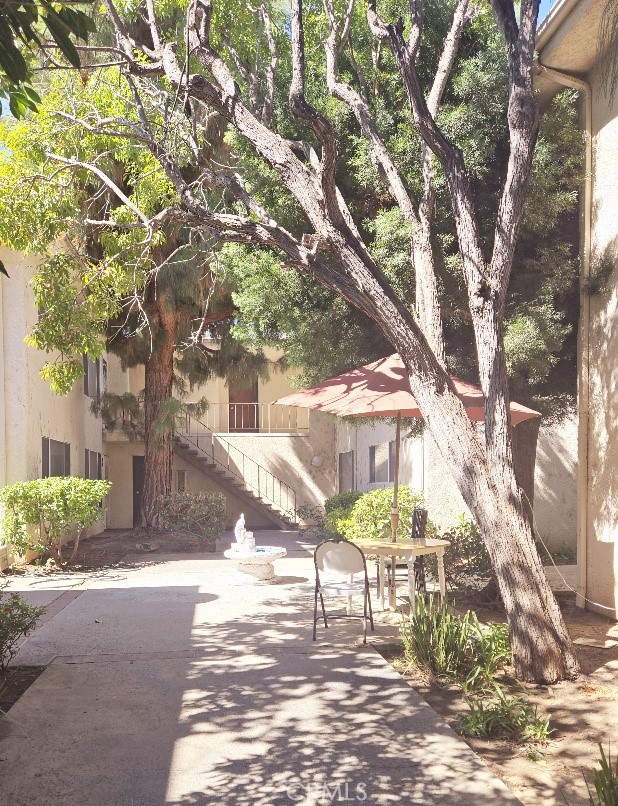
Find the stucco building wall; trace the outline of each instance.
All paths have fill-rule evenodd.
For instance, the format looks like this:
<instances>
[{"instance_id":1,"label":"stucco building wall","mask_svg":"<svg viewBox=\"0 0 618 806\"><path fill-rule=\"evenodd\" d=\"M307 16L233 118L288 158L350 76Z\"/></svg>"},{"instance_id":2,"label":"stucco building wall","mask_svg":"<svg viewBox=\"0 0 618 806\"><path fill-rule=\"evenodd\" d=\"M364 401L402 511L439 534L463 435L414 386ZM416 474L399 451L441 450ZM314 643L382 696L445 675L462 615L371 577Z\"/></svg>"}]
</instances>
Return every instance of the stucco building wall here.
<instances>
[{"instance_id":1,"label":"stucco building wall","mask_svg":"<svg viewBox=\"0 0 618 806\"><path fill-rule=\"evenodd\" d=\"M601 257L613 261L614 269L606 284L607 291L589 296L588 351L586 366L588 388L586 393L587 413L587 441L584 467L586 495L584 520L587 537L586 588L591 607L606 615L608 607L615 617L618 601L618 398L618 279L618 229L616 211L618 200L618 119L616 102L612 106L603 88L598 65L589 75L592 92L593 182L592 213L592 270ZM586 378L580 372L580 383L586 383Z\"/></svg>"},{"instance_id":2,"label":"stucco building wall","mask_svg":"<svg viewBox=\"0 0 618 806\"><path fill-rule=\"evenodd\" d=\"M102 422L90 410L91 399L84 394L83 385L78 383L67 396L56 395L50 389L48 383L41 378L40 371L46 360L53 361L54 357L28 347L23 340L39 317L30 283L37 266L37 258L16 253L0 246L0 257L11 277L0 276L0 313L1 317L0 358L0 394L2 398L0 409L0 486L41 477L42 470L42 436L70 444L70 473L78 476L85 475L85 448L102 454ZM7 563L7 553L0 553L0 563ZM91 534L102 529L100 525L90 530Z\"/></svg>"},{"instance_id":3,"label":"stucco building wall","mask_svg":"<svg viewBox=\"0 0 618 806\"><path fill-rule=\"evenodd\" d=\"M549 548L556 548L565 545L574 550L576 545L576 521L577 421L574 415L558 425L542 427L539 435L535 481L535 520L540 533ZM410 439L404 437L401 444L400 483L410 485L414 491L422 493L431 519L440 531L445 531L455 524L461 515L470 513L454 480L447 461L443 458L429 433L425 430L421 436ZM342 421L337 421L335 449L337 475L341 452L354 451L355 488L362 491L393 486L389 483L369 483L369 452L370 446L395 440L395 427L388 421L377 420L373 423L355 426Z\"/></svg>"},{"instance_id":4,"label":"stucco building wall","mask_svg":"<svg viewBox=\"0 0 618 806\"><path fill-rule=\"evenodd\" d=\"M618 481L618 404L615 391L618 379L618 221L616 214L618 195L618 103L610 98L601 76L605 54L600 51L600 29L607 11L606 0L557 0L539 31L536 44L542 69L537 79L537 90L542 102L566 86L578 89L585 161L581 191L580 244L580 270L582 286L578 357L578 392L579 446L577 499L578 505L578 563L577 604L614 617L618 616ZM589 275L593 276L602 256L614 266L602 292L591 295L585 291Z\"/></svg>"},{"instance_id":5,"label":"stucco building wall","mask_svg":"<svg viewBox=\"0 0 618 806\"><path fill-rule=\"evenodd\" d=\"M279 356L272 350L267 356L272 361L270 378L258 380L258 401L262 409L260 424L266 429L269 424L278 426L276 433L229 432L227 414L229 399L229 389L225 378L212 378L207 383L194 387L188 395L187 402L193 402L205 397L210 408L200 419L208 426L219 424L222 428L212 428L216 435L216 455L219 461L230 466L250 484L263 490L286 510L305 505L318 506L335 491L334 420L320 413L274 406L272 402L292 391L288 378L273 364ZM110 496L108 523L110 528L131 528L133 521L133 456L144 455L143 442L130 442L118 431L105 434L105 448L110 480L115 483ZM173 482L176 486L177 471L185 469L187 491L219 491L226 495L229 526L234 523L241 512L245 512L248 528L272 528L272 523L254 510L248 511L243 500L221 486L214 480L188 462L176 451L174 456ZM110 392L138 394L144 387L144 369L138 366L123 372L118 356L109 355L108 388ZM290 492L278 480L290 486Z\"/></svg>"}]
</instances>

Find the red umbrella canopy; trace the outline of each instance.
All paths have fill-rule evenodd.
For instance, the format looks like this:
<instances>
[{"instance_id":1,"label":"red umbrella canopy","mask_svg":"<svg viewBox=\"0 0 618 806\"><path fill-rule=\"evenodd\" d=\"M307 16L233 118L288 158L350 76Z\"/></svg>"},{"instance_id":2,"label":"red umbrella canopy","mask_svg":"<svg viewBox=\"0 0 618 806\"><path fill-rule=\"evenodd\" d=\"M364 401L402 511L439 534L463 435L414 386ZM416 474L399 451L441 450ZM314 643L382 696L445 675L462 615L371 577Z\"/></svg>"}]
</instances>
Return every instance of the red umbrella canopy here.
<instances>
[{"instance_id":1,"label":"red umbrella canopy","mask_svg":"<svg viewBox=\"0 0 618 806\"><path fill-rule=\"evenodd\" d=\"M327 380L313 387L286 396L277 400L277 404L315 409L340 416L383 416L422 417L421 413L410 390L407 373L400 356L396 353L372 363ZM482 392L479 388L456 377L450 376L456 391L462 401L471 420L484 421L484 400ZM511 421L514 426L525 420L541 416L540 413L515 402L510 403Z\"/></svg>"}]
</instances>

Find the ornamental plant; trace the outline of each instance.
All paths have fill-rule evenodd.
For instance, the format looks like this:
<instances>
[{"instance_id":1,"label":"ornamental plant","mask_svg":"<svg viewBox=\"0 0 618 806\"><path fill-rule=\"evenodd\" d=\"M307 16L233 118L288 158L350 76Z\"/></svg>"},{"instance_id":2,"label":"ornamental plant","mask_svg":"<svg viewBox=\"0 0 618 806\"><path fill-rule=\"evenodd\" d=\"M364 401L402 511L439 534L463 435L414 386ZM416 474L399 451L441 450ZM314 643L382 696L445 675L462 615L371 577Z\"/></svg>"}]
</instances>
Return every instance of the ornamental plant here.
<instances>
[{"instance_id":1,"label":"ornamental plant","mask_svg":"<svg viewBox=\"0 0 618 806\"><path fill-rule=\"evenodd\" d=\"M207 550L214 551L216 538L220 536L225 528L226 510L226 500L224 495L220 493L190 492L185 491L163 496L158 498L159 520L160 526L165 529L185 531L195 534L205 541Z\"/></svg>"},{"instance_id":2,"label":"ornamental plant","mask_svg":"<svg viewBox=\"0 0 618 806\"><path fill-rule=\"evenodd\" d=\"M0 673L4 672L10 662L17 652L19 639L32 631L36 625L36 621L45 611L45 607L32 607L21 597L15 593L5 594L0 590Z\"/></svg>"},{"instance_id":3,"label":"ornamental plant","mask_svg":"<svg viewBox=\"0 0 618 806\"><path fill-rule=\"evenodd\" d=\"M391 513L393 492L392 488L384 488L371 491L363 494L354 504L348 517L342 517L337 524L337 531L349 540L360 537L372 539L390 539ZM422 494L414 493L408 485L401 485L398 490L399 528L399 537L404 538L411 527L411 522L414 508L423 505ZM435 533L435 527L428 520L426 535L432 537Z\"/></svg>"},{"instance_id":4,"label":"ornamental plant","mask_svg":"<svg viewBox=\"0 0 618 806\"><path fill-rule=\"evenodd\" d=\"M36 479L7 486L0 490L0 503L4 508L2 528L6 540L10 546L22 554L27 550L42 552L62 563L62 546L71 536L75 538L71 561L75 558L83 530L97 522L102 516L101 504L111 487L111 482L70 476Z\"/></svg>"}]
</instances>

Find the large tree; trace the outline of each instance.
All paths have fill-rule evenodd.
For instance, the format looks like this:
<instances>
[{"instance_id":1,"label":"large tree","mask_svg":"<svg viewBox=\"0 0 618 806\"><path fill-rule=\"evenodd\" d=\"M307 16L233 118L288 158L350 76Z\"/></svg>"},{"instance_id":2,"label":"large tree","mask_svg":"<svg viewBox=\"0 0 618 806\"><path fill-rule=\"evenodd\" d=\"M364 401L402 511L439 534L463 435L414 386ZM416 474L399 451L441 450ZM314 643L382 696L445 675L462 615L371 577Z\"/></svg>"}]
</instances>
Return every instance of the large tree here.
<instances>
[{"instance_id":1,"label":"large tree","mask_svg":"<svg viewBox=\"0 0 618 806\"><path fill-rule=\"evenodd\" d=\"M273 21L278 4L261 3L256 14L241 3L191 0L183 29L163 24L152 1L138 10L147 24L131 25L130 13L105 0L125 81L132 91L136 117L127 122L102 117L75 121L138 143L149 150L174 187L174 199L155 216L136 209L121 221L110 215L108 227L137 229L148 241L169 221L226 240L266 247L279 253L286 264L313 277L370 318L402 357L427 427L450 464L464 499L476 518L488 548L507 613L517 673L524 678L553 682L577 674L577 661L561 615L542 568L513 468L512 436L508 418L509 395L504 347L504 314L517 237L520 229L540 122L533 87L533 58L538 2L523 0L519 13L510 0L492 0L492 8L502 39L508 67L507 160L491 238L484 237L463 151L438 122L440 103L466 27L473 15L467 0L458 0L440 58L432 68L422 61L423 3L360 3L307 5L312 29L324 34L322 54L305 46L305 16L301 0L295 0L277 28ZM409 229L416 288L414 311L391 285L368 248L355 211L346 203L344 183L336 181L341 158L332 122L340 113L353 115L358 129ZM485 430L482 438L470 422L447 374L435 254L431 234L436 182L445 181L451 201L462 276L477 353L479 378L485 397ZM388 57L398 78L394 88L405 97L416 138L400 145L403 150L421 148L423 178L417 188L407 182L383 136L384 120L368 103L375 86L354 65L354 37L372 37L377 80L382 59ZM211 115L218 114L253 151L253 179L248 183L236 161L222 166L203 159L199 137ZM297 209L304 233L289 230L272 200L260 198L259 171L275 174L285 204ZM277 113L285 82L293 127ZM74 170L90 170L78 154L72 161ZM188 162L194 168L190 178L184 169ZM388 112L388 93L382 100Z\"/></svg>"},{"instance_id":2,"label":"large tree","mask_svg":"<svg viewBox=\"0 0 618 806\"><path fill-rule=\"evenodd\" d=\"M216 242L211 237L193 242L182 225L166 224L158 237L145 243L138 232L100 225L107 214L121 220L133 198L139 198L141 210L155 216L169 200L167 182L145 150L119 147L112 137L77 131L70 117L89 109L111 110L106 77L100 74L97 81L48 81L36 118L16 122L7 119L0 126L0 137L5 147L5 159L0 165L0 176L4 181L0 195L0 241L39 256L42 261L33 281L36 303L41 313L27 339L31 345L52 355L41 371L56 392L66 394L83 375L82 353L98 359L104 348L120 356L123 367L144 366L144 390L136 395L105 393L93 404L108 428L124 427L130 436L144 440L144 483L141 504L141 523L145 526L158 526L158 499L172 492L173 433L179 408L189 388L215 376L235 378L267 373L269 367L262 350L247 350L229 331L235 314L228 284L216 278ZM71 165L76 149L93 169L69 176L58 174L59 167ZM120 93L114 96L116 114L128 113L129 99ZM198 414L208 401L188 407ZM47 162L53 148L53 165Z\"/></svg>"}]
</instances>

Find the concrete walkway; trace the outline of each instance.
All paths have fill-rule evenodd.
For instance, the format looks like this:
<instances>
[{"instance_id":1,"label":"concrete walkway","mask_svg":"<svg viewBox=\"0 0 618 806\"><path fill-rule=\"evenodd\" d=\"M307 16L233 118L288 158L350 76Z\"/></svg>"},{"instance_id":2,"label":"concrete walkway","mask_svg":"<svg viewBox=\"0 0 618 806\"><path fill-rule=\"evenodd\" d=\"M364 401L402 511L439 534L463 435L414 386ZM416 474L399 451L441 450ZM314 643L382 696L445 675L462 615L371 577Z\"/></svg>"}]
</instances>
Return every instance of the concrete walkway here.
<instances>
[{"instance_id":1,"label":"concrete walkway","mask_svg":"<svg viewBox=\"0 0 618 806\"><path fill-rule=\"evenodd\" d=\"M285 544L289 556L276 562L278 584L248 587L231 585L231 564L219 555L142 555L135 566L91 574L14 578L10 587L49 607L45 621L22 646L14 664L47 664L47 668L0 724L0 802L20 806L139 806L211 804L241 806L354 802L374 804L502 804L519 803L504 785L371 646L361 647L359 622L335 622L311 644L313 564L310 552L292 533L258 532L258 544ZM380 616L374 641L392 641L397 628Z\"/></svg>"}]
</instances>

